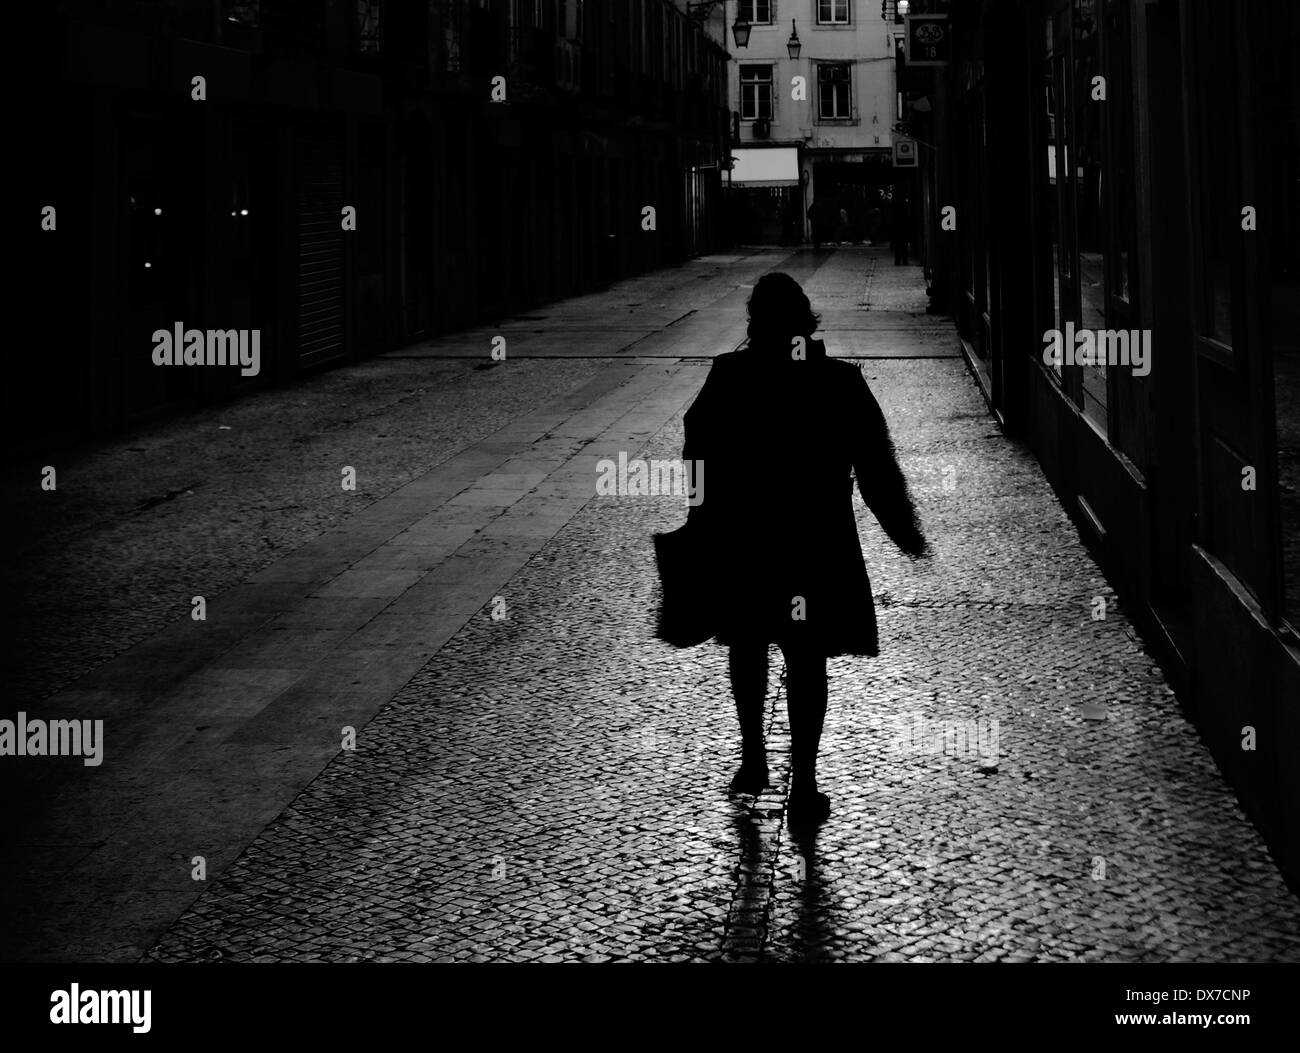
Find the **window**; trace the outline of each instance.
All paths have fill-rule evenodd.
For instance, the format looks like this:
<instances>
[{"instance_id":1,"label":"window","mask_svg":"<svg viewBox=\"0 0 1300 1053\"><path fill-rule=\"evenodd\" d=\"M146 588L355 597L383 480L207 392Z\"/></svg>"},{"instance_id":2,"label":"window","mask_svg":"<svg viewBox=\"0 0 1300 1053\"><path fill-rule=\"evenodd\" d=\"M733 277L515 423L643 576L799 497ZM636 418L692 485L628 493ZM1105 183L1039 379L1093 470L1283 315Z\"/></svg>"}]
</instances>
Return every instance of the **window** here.
<instances>
[{"instance_id":1,"label":"window","mask_svg":"<svg viewBox=\"0 0 1300 1053\"><path fill-rule=\"evenodd\" d=\"M772 0L739 0L738 9L740 19L749 23L765 25L772 23Z\"/></svg>"},{"instance_id":2,"label":"window","mask_svg":"<svg viewBox=\"0 0 1300 1053\"><path fill-rule=\"evenodd\" d=\"M226 21L232 22L248 26L257 27L260 23L260 7L259 0L226 0L224 5Z\"/></svg>"},{"instance_id":3,"label":"window","mask_svg":"<svg viewBox=\"0 0 1300 1053\"><path fill-rule=\"evenodd\" d=\"M742 65L740 69L741 118L747 120L773 118L772 65Z\"/></svg>"},{"instance_id":4,"label":"window","mask_svg":"<svg viewBox=\"0 0 1300 1053\"><path fill-rule=\"evenodd\" d=\"M819 24L849 24L849 0L818 0L817 7L817 20Z\"/></svg>"},{"instance_id":5,"label":"window","mask_svg":"<svg viewBox=\"0 0 1300 1053\"><path fill-rule=\"evenodd\" d=\"M358 48L362 54L379 54L381 43L381 9L378 0L358 0L356 13L358 34L357 38Z\"/></svg>"},{"instance_id":6,"label":"window","mask_svg":"<svg viewBox=\"0 0 1300 1053\"><path fill-rule=\"evenodd\" d=\"M556 33L571 40L581 40L583 16L583 0L558 0L556 7Z\"/></svg>"},{"instance_id":7,"label":"window","mask_svg":"<svg viewBox=\"0 0 1300 1053\"><path fill-rule=\"evenodd\" d=\"M1110 189L1112 250L1106 278L1107 287L1111 294L1129 304L1135 298L1137 269L1136 234L1136 200L1132 116L1132 108L1128 106L1107 107L1106 115L1109 120L1109 150L1115 170ZM1106 0L1106 49L1109 68L1108 83L1119 99L1133 98L1132 64L1128 57L1131 39L1128 4L1122 0Z\"/></svg>"},{"instance_id":8,"label":"window","mask_svg":"<svg viewBox=\"0 0 1300 1053\"><path fill-rule=\"evenodd\" d=\"M1093 80L1103 73L1100 58L1097 0L1073 0L1072 59L1073 162L1068 174L1075 234L1074 265L1078 295L1078 328L1101 332L1107 325L1104 277L1106 236L1102 211L1103 160L1102 114L1123 107L1117 100L1115 106L1105 108L1090 104ZM1081 366L1082 410L1105 434L1108 420L1108 370L1104 356L1090 366Z\"/></svg>"},{"instance_id":9,"label":"window","mask_svg":"<svg viewBox=\"0 0 1300 1053\"><path fill-rule=\"evenodd\" d=\"M1234 344L1234 304L1240 297L1234 276L1240 273L1240 212L1234 203L1241 199L1239 162L1237 69L1232 38L1223 36L1223 27L1216 26L1203 6L1197 8L1197 37L1203 71L1196 98L1200 120L1201 157L1199 166L1203 182L1196 219L1200 229L1202 252L1199 332L1230 349Z\"/></svg>"},{"instance_id":10,"label":"window","mask_svg":"<svg viewBox=\"0 0 1300 1053\"><path fill-rule=\"evenodd\" d=\"M1051 311L1047 318L1050 323L1048 327L1063 333L1065 320L1062 299L1063 282L1061 278L1061 265L1065 258L1062 250L1063 236L1058 174L1063 168L1060 159L1064 129L1059 117L1061 108L1058 101L1058 91L1060 68L1054 49L1054 22L1049 16L1045 21L1045 54L1043 68L1043 86L1045 111L1046 155L1042 173L1046 179L1044 202L1050 217L1048 228L1050 240L1050 271L1046 283L1050 290ZM1058 379L1063 382L1062 366L1053 363L1050 367Z\"/></svg>"},{"instance_id":11,"label":"window","mask_svg":"<svg viewBox=\"0 0 1300 1053\"><path fill-rule=\"evenodd\" d=\"M850 63L819 63L818 68L818 95L819 117L824 120L843 119L851 119L851 84Z\"/></svg>"}]
</instances>

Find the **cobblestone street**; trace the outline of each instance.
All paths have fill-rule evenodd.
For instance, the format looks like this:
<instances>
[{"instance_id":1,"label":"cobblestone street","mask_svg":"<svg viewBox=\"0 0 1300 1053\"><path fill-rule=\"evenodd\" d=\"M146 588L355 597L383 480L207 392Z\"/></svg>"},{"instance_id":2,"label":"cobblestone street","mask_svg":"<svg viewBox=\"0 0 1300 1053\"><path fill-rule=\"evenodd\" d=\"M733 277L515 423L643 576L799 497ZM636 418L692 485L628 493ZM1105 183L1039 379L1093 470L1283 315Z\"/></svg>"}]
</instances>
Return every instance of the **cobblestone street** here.
<instances>
[{"instance_id":1,"label":"cobblestone street","mask_svg":"<svg viewBox=\"0 0 1300 1053\"><path fill-rule=\"evenodd\" d=\"M10 525L33 539L4 584L27 614L11 639L14 705L34 715L105 720L105 762L6 760L4 790L31 802L2 861L6 958L65 961L489 960L1300 961L1300 909L1029 453L1001 435L965 365L950 321L928 315L920 267L896 267L881 249L710 256L591 294L70 453L55 499L25 482ZM773 788L756 799L726 793L740 753L723 647L675 650L654 639L654 535L685 521L682 497L594 496L601 458L681 456L683 416L715 356L741 343L748 287L769 269L790 272L810 295L831 354L858 360L885 413L936 557L925 567L897 553L855 494L860 533L880 611L881 658L833 658L819 775L833 812L815 836L793 838L784 820L789 772L781 652L773 650L768 709ZM507 361L490 363L492 336L507 337ZM339 489L344 466L357 468L357 493ZM208 619L190 619L191 597L202 595ZM356 728L355 749L340 749L343 727Z\"/></svg>"}]
</instances>

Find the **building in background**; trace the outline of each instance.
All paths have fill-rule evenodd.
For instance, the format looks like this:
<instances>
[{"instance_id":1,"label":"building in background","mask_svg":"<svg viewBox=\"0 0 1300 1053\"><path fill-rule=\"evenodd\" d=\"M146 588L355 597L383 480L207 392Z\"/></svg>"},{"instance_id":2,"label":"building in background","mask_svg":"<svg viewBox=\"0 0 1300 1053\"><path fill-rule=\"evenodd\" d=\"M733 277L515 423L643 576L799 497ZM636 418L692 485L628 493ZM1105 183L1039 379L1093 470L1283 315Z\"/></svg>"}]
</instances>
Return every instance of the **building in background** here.
<instances>
[{"instance_id":1,"label":"building in background","mask_svg":"<svg viewBox=\"0 0 1300 1053\"><path fill-rule=\"evenodd\" d=\"M737 241L756 243L796 244L818 236L827 241L888 242L895 195L909 196L913 173L892 167L893 128L897 118L894 33L872 0L727 0L727 23L743 22L750 26L746 47L734 46L728 76L733 122L732 214ZM816 231L809 217L809 209L818 220Z\"/></svg>"},{"instance_id":2,"label":"building in background","mask_svg":"<svg viewBox=\"0 0 1300 1053\"><path fill-rule=\"evenodd\" d=\"M33 314L60 319L59 353L24 357L8 395L13 448L88 435L482 322L719 247L725 236L720 177L727 135L726 52L678 0L432 0L408 3L385 0L166 0L158 3L70 0L28 12L39 23L24 35L36 71L22 120L32 208L57 207L57 233L39 230L24 277L31 281ZM151 332L178 322L197 328L260 330L261 372L156 368L151 362ZM343 209L354 210L355 229L343 229Z\"/></svg>"},{"instance_id":3,"label":"building in background","mask_svg":"<svg viewBox=\"0 0 1300 1053\"><path fill-rule=\"evenodd\" d=\"M1180 695L1183 704L1295 888L1300 886L1300 332L1300 8L1290 0L1227 4L1199 0L992 0L979 4L915 0L912 15L939 16L924 34L942 64L910 71L904 81L909 128L933 148L921 150L936 300L954 315L970 366L1006 430L1025 439ZM1052 334L1074 335L1068 359L1046 354ZM1104 634L1106 625L1072 610L1066 620ZM1078 338L1086 331L1102 351L1100 362ZM1051 559L1050 546L1026 558Z\"/></svg>"}]
</instances>

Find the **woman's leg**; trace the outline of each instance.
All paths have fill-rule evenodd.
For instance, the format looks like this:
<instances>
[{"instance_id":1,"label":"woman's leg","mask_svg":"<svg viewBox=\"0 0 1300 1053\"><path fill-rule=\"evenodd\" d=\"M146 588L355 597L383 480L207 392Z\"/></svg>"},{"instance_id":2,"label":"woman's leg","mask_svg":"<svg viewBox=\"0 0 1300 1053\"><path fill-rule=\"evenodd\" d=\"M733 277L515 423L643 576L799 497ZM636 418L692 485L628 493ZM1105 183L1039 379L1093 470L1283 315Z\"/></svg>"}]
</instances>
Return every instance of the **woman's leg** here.
<instances>
[{"instance_id":1,"label":"woman's leg","mask_svg":"<svg viewBox=\"0 0 1300 1053\"><path fill-rule=\"evenodd\" d=\"M767 642L732 643L729 653L729 672L742 738L742 766L732 783L732 788L739 791L757 793L766 786L768 773L763 730L768 670Z\"/></svg>"},{"instance_id":2,"label":"woman's leg","mask_svg":"<svg viewBox=\"0 0 1300 1053\"><path fill-rule=\"evenodd\" d=\"M814 802L817 797L816 763L828 699L826 657L818 646L800 644L783 646L787 668L788 713L791 736L791 803L810 804L815 811L823 806Z\"/></svg>"}]
</instances>

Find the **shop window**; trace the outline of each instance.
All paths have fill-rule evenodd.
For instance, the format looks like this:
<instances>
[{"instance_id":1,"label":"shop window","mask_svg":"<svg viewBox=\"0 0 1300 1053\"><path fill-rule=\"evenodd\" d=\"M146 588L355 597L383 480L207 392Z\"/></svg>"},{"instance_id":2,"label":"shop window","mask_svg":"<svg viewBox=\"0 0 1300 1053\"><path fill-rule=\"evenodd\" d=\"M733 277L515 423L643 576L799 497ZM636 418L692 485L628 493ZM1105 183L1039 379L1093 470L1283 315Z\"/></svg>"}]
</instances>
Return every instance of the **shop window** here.
<instances>
[{"instance_id":1,"label":"shop window","mask_svg":"<svg viewBox=\"0 0 1300 1053\"><path fill-rule=\"evenodd\" d=\"M1300 104L1295 87L1295 55L1292 44L1300 35L1300 17L1293 0L1264 0L1257 23L1270 27L1270 35L1255 57L1257 72L1257 103L1252 125L1265 133L1259 143L1255 177L1258 214L1258 257L1262 284L1266 287L1268 308L1264 321L1273 372L1281 572L1282 616L1300 633Z\"/></svg>"},{"instance_id":2,"label":"shop window","mask_svg":"<svg viewBox=\"0 0 1300 1053\"><path fill-rule=\"evenodd\" d=\"M1093 98L1094 79L1102 75L1098 0L1074 0L1073 23L1073 135L1075 150L1069 176L1076 235L1076 273L1078 284L1078 326L1082 331L1106 329L1105 280L1104 274L1106 235L1102 209L1103 158L1101 126L1107 108ZM1105 433L1107 421L1107 365L1100 355L1095 363L1081 366L1082 410ZM1129 99L1116 99L1111 108L1129 106Z\"/></svg>"},{"instance_id":3,"label":"shop window","mask_svg":"<svg viewBox=\"0 0 1300 1053\"><path fill-rule=\"evenodd\" d=\"M1294 83L1294 48L1277 44L1295 5L1236 6L1228 11L1203 1L1188 6L1193 74L1190 91L1192 258L1195 297L1191 309L1197 353L1201 466L1205 513L1199 525L1205 548L1222 561L1272 618L1280 615L1286 591L1286 531L1287 477L1295 472L1287 466L1290 423L1289 361L1293 361L1295 307L1286 308L1286 294L1272 285L1274 275L1286 280L1286 265L1272 256L1289 236L1280 222L1295 194L1294 185L1274 189L1268 177L1269 161L1294 129L1287 129L1287 96ZM1261 373L1272 365L1276 405L1267 404ZM1242 209L1249 204L1261 221L1247 234ZM1276 448L1262 416L1271 409L1276 423Z\"/></svg>"},{"instance_id":4,"label":"shop window","mask_svg":"<svg viewBox=\"0 0 1300 1053\"><path fill-rule=\"evenodd\" d=\"M1056 279L1060 252L1060 220L1057 199L1057 126L1054 76L1052 19L1045 19L1046 37L1046 54L1043 68L1041 89L1043 112L1042 118L1046 147L1040 170L1047 186L1043 198L1047 221L1046 225L1049 253L1050 273L1046 282L1051 300L1050 312L1044 316L1044 328L1062 329L1062 321L1059 291ZM1061 366L1056 364L1049 366L1059 381L1061 377Z\"/></svg>"},{"instance_id":5,"label":"shop window","mask_svg":"<svg viewBox=\"0 0 1300 1053\"><path fill-rule=\"evenodd\" d=\"M1135 176L1133 142L1133 113L1131 104L1133 89L1128 0L1107 0L1105 41L1108 97L1113 100L1107 107L1109 126L1108 145L1112 176L1109 187L1113 249L1107 270L1107 283L1109 294L1127 303L1135 302L1137 279Z\"/></svg>"},{"instance_id":6,"label":"shop window","mask_svg":"<svg viewBox=\"0 0 1300 1053\"><path fill-rule=\"evenodd\" d=\"M992 318L995 313L993 297L993 269L992 246L995 227L989 220L989 131L987 95L982 88L979 93L978 112L978 123L980 143L977 178L980 206L976 214L980 224L979 232L982 249L980 262L983 273L983 311ZM982 338L977 344L980 356L987 358L989 349L986 341Z\"/></svg>"},{"instance_id":7,"label":"shop window","mask_svg":"<svg viewBox=\"0 0 1300 1053\"><path fill-rule=\"evenodd\" d=\"M1237 71L1231 34L1225 36L1211 8L1202 4L1197 7L1198 60L1201 67L1197 92L1201 147L1198 169L1202 181L1197 220L1201 242L1201 274L1200 333L1230 348L1234 344L1233 329L1234 273L1240 273L1240 214L1238 208L1240 177L1237 102Z\"/></svg>"},{"instance_id":8,"label":"shop window","mask_svg":"<svg viewBox=\"0 0 1300 1053\"><path fill-rule=\"evenodd\" d=\"M964 178L962 186L962 207L959 211L972 218L970 222L959 228L964 290L967 306L960 319L962 333L971 343L978 355L982 349L977 334L977 321L980 308L977 291L983 285L980 270L982 236L976 224L984 206L983 196L980 189L982 160L980 151L981 117L977 91L967 92L962 104L962 123Z\"/></svg>"},{"instance_id":9,"label":"shop window","mask_svg":"<svg viewBox=\"0 0 1300 1053\"><path fill-rule=\"evenodd\" d=\"M1071 129L1070 89L1067 74L1068 41L1056 32L1056 19L1048 18L1045 22L1047 53L1044 92L1046 109L1047 147L1045 160L1047 183L1046 199L1051 221L1049 226L1051 243L1049 284L1052 298L1051 327L1061 333L1075 316L1075 298L1073 273L1072 204L1070 195ZM1053 365L1052 369L1064 386L1065 376L1062 365Z\"/></svg>"}]
</instances>

